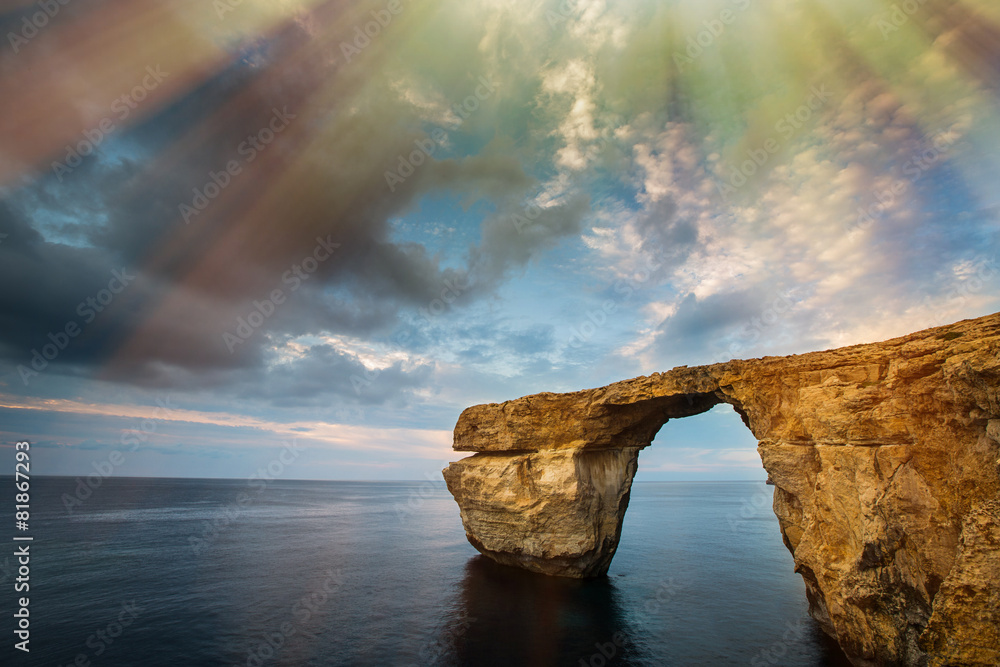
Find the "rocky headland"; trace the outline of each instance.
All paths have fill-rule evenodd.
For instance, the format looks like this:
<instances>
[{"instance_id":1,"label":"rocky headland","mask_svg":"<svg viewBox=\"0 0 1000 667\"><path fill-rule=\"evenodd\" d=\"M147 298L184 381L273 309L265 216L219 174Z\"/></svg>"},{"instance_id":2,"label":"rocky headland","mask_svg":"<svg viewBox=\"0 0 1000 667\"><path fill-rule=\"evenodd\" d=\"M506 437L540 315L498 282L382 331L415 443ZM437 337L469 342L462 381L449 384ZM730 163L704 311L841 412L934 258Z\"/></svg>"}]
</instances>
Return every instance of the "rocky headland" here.
<instances>
[{"instance_id":1,"label":"rocky headland","mask_svg":"<svg viewBox=\"0 0 1000 667\"><path fill-rule=\"evenodd\" d=\"M672 370L575 393L544 393L466 409L455 426L454 450L476 454L451 464L443 474L457 502L469 541L483 554L501 563L551 575L588 578L606 573L616 551L639 453L668 420L703 413L719 403L730 403L757 439L760 457L774 487L773 507L785 542L805 583L811 614L858 665L1000 665L1000 313L881 342L786 357L771 357Z\"/></svg>"}]
</instances>

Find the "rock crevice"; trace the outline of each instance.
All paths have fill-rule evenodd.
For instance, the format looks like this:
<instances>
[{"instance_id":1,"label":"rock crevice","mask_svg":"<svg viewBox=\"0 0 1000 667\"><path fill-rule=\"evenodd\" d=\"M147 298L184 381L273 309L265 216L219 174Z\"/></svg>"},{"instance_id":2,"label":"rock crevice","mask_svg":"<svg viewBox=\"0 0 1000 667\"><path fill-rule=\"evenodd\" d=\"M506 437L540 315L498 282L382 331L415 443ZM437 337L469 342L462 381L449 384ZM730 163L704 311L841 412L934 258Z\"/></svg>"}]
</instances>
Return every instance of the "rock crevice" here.
<instances>
[{"instance_id":1,"label":"rock crevice","mask_svg":"<svg viewBox=\"0 0 1000 667\"><path fill-rule=\"evenodd\" d=\"M589 390L563 394L543 393L497 404L472 406L463 412L455 428L454 450L477 453L450 465L444 472L472 546L498 562L552 575L588 577L606 574L616 551L640 450L649 445L664 422L705 412L721 402L731 404L759 442L758 453L775 489L773 506L785 542L806 585L811 614L838 641L855 664L1000 665L1000 387L1000 313L883 342L793 356L731 361L702 367L682 367Z\"/></svg>"}]
</instances>

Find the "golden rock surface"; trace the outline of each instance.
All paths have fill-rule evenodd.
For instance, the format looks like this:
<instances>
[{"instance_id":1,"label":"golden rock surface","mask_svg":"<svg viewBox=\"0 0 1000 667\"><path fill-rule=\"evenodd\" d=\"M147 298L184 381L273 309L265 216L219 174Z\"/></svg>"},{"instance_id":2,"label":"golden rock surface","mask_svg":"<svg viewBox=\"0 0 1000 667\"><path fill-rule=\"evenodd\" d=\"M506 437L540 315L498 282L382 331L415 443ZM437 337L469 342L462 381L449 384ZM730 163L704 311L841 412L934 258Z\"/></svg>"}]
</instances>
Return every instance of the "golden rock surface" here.
<instances>
[{"instance_id":1,"label":"golden rock surface","mask_svg":"<svg viewBox=\"0 0 1000 667\"><path fill-rule=\"evenodd\" d=\"M770 357L673 370L574 393L544 393L466 409L455 426L454 450L477 453L452 464L443 472L472 545L496 561L551 575L589 577L606 574L616 550L639 453L668 419L698 414L721 402L731 404L759 441L758 452L775 490L773 506L785 542L806 585L811 614L858 665L1000 665L1000 313L881 342L786 357Z\"/></svg>"}]
</instances>

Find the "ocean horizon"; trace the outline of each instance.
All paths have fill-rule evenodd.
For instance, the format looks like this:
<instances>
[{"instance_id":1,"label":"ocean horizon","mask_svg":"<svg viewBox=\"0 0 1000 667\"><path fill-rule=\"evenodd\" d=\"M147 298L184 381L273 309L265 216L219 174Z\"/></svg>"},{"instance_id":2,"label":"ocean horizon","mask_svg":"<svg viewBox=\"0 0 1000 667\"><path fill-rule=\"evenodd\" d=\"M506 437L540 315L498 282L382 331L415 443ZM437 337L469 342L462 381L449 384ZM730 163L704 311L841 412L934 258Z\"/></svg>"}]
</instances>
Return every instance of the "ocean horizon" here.
<instances>
[{"instance_id":1,"label":"ocean horizon","mask_svg":"<svg viewBox=\"0 0 1000 667\"><path fill-rule=\"evenodd\" d=\"M586 667L686 665L815 666L857 664L1000 664L1000 508L997 358L1000 354L1000 2L752 2L748 0L511 1L307 0L25 0L4 3L0 24L0 404L8 547L0 552L0 667L475 666Z\"/></svg>"},{"instance_id":2,"label":"ocean horizon","mask_svg":"<svg viewBox=\"0 0 1000 667\"><path fill-rule=\"evenodd\" d=\"M30 653L16 652L20 665L442 665L848 665L838 647L807 614L804 586L783 543L770 505L773 488L761 482L636 482L618 551L607 577L584 581L553 578L500 566L479 555L466 539L456 505L442 482L270 480L110 477L76 503L77 476L33 478L30 577ZM17 575L8 555L0 564L0 578L8 587ZM5 636L13 637L13 619L7 615Z\"/></svg>"}]
</instances>

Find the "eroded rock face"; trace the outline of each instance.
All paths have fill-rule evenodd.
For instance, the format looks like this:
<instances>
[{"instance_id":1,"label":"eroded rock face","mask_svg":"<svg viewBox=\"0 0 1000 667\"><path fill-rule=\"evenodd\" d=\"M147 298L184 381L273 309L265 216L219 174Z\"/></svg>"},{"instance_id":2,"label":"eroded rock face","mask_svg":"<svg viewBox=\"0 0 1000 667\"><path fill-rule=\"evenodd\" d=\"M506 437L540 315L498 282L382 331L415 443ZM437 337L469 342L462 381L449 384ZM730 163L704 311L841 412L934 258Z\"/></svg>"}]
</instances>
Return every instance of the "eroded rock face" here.
<instances>
[{"instance_id":1,"label":"eroded rock face","mask_svg":"<svg viewBox=\"0 0 1000 667\"><path fill-rule=\"evenodd\" d=\"M458 504L470 543L499 562L553 575L588 577L606 573L616 549L638 455L667 420L702 413L718 403L731 403L757 438L761 460L775 486L774 507L785 542L806 585L811 612L856 664L1000 665L1000 313L883 342L788 357L772 357L674 370L570 394L545 393L466 409L456 424L454 450L478 453L450 465L443 474Z\"/></svg>"}]
</instances>

